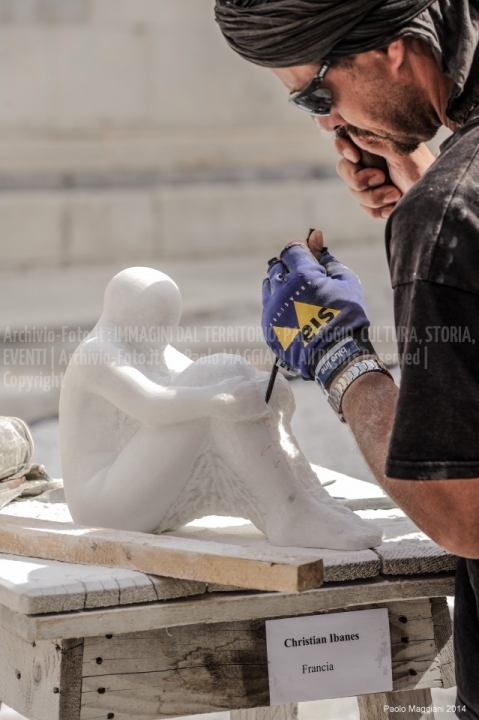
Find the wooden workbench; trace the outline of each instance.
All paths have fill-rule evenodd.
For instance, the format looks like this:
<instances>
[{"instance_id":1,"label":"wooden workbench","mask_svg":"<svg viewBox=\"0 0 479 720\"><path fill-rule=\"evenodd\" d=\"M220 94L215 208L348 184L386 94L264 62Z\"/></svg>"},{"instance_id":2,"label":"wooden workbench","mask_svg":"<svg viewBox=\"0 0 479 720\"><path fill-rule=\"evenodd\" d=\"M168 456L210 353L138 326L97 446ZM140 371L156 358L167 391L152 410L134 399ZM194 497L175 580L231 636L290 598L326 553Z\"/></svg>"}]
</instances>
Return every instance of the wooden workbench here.
<instances>
[{"instance_id":1,"label":"wooden workbench","mask_svg":"<svg viewBox=\"0 0 479 720\"><path fill-rule=\"evenodd\" d=\"M208 582L154 576L134 569L68 563L4 553L0 558L0 699L31 720L149 720L230 709L234 720L291 720L297 711L294 706L269 707L268 670L265 633L265 619L382 607L387 608L390 622L394 693L358 697L361 719L377 720L391 717L384 706L431 706L430 688L454 686L451 623L445 596L454 594L453 558L424 537L378 492L377 509L362 512L387 528L386 542L374 551L347 553L286 549L293 563L303 556L323 561L323 585L301 592L271 592L236 590ZM255 561L271 550L262 535L249 525L215 528L195 524L171 535L171 542L223 543L237 549L231 554L243 562L248 552ZM0 549L3 536L10 553L12 538L23 538L12 515L49 516L40 502L6 507L0 516ZM340 479L334 491L357 507L365 507L363 483L352 492ZM401 714L401 720L430 720L434 714L412 711ZM37 526L39 556L52 547L51 539L45 544ZM56 521L69 523L56 507ZM48 527L44 532L50 537L55 531Z\"/></svg>"}]
</instances>

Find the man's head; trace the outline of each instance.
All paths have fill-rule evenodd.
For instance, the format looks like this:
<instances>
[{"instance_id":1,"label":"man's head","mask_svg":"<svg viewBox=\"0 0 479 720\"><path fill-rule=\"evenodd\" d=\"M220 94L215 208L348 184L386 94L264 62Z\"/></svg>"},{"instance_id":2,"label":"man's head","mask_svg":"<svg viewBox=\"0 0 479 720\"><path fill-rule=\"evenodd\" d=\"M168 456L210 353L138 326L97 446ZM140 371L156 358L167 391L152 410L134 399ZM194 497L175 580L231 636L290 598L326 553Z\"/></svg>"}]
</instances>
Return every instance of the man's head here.
<instances>
[{"instance_id":1,"label":"man's head","mask_svg":"<svg viewBox=\"0 0 479 720\"><path fill-rule=\"evenodd\" d=\"M380 141L388 145L398 155L411 154L420 144L433 138L442 123L439 115L443 83L452 86L443 77L429 47L424 43L408 37L395 41L383 49L370 51L332 62L320 85L331 91L332 97L331 114L325 117L316 116L315 120L321 128L331 131L343 127L349 135L366 139L370 142ZM303 89L317 73L318 65L305 65L287 68L273 68L272 72L279 77L290 93Z\"/></svg>"},{"instance_id":2,"label":"man's head","mask_svg":"<svg viewBox=\"0 0 479 720\"><path fill-rule=\"evenodd\" d=\"M439 3L435 0L216 0L216 18L227 41L234 50L250 61L271 68L291 93L301 90L313 79L323 61L328 60L331 64L320 84L332 93L331 114L327 117L316 117L317 123L327 131L344 127L350 135L387 143L397 154L410 154L420 143L431 139L446 119L446 108L449 96L454 87L454 81L442 73L429 7Z\"/></svg>"}]
</instances>

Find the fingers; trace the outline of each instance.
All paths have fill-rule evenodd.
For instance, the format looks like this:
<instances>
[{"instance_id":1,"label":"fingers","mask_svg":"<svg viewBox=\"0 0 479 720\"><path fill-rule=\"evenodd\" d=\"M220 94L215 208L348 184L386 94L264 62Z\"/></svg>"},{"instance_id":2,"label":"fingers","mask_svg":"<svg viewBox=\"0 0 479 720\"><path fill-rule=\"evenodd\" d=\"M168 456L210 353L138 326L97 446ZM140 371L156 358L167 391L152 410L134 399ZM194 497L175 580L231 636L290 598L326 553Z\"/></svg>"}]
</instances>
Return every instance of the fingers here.
<instances>
[{"instance_id":1,"label":"fingers","mask_svg":"<svg viewBox=\"0 0 479 720\"><path fill-rule=\"evenodd\" d=\"M267 301L271 294L272 290L271 283L269 277L268 277L264 279L262 287L262 302L263 306L265 305Z\"/></svg>"},{"instance_id":2,"label":"fingers","mask_svg":"<svg viewBox=\"0 0 479 720\"><path fill-rule=\"evenodd\" d=\"M324 245L324 238L323 234L321 230L312 229L307 239L308 240L296 240L289 243L286 247L289 247L296 244L305 246L316 258L320 258L319 257Z\"/></svg>"},{"instance_id":3,"label":"fingers","mask_svg":"<svg viewBox=\"0 0 479 720\"><path fill-rule=\"evenodd\" d=\"M381 209L389 205L395 205L401 197L401 194L399 190L393 186L389 185L384 185L377 189L358 191L350 189L350 193L358 200L359 204L368 208L375 210Z\"/></svg>"},{"instance_id":4,"label":"fingers","mask_svg":"<svg viewBox=\"0 0 479 720\"><path fill-rule=\"evenodd\" d=\"M344 157L338 161L336 168L338 174L344 181L349 188L358 191L363 191L383 185L386 179L384 172L376 168L365 168L348 160Z\"/></svg>"},{"instance_id":5,"label":"fingers","mask_svg":"<svg viewBox=\"0 0 479 720\"><path fill-rule=\"evenodd\" d=\"M308 239L308 247L315 257L319 258L324 246L324 237L322 231L318 230L313 230Z\"/></svg>"},{"instance_id":6,"label":"fingers","mask_svg":"<svg viewBox=\"0 0 479 720\"><path fill-rule=\"evenodd\" d=\"M401 191L395 186L391 184L385 185L386 177L384 172L377 168L363 168L360 163L360 151L350 139L339 136L335 142L336 149L342 156L337 165L337 173L344 181L353 197L357 200L363 210L373 218L382 219L387 219L394 209L395 205L402 196ZM358 144L367 145L366 141L357 138ZM374 152L378 152L378 148L374 145Z\"/></svg>"},{"instance_id":7,"label":"fingers","mask_svg":"<svg viewBox=\"0 0 479 720\"><path fill-rule=\"evenodd\" d=\"M367 214L376 219L384 219L382 220L388 219L396 207L395 204L393 205L384 206L378 209L374 209L368 206L360 204L360 206Z\"/></svg>"},{"instance_id":8,"label":"fingers","mask_svg":"<svg viewBox=\"0 0 479 720\"><path fill-rule=\"evenodd\" d=\"M321 271L322 269L317 260L304 240L303 242L295 242L287 246L281 253L280 257L288 272L296 271L300 267L304 268L308 266L314 266L315 269Z\"/></svg>"},{"instance_id":9,"label":"fingers","mask_svg":"<svg viewBox=\"0 0 479 720\"><path fill-rule=\"evenodd\" d=\"M370 168L358 170L358 166L344 159L338 161L337 170L339 175L345 182L350 192L364 210L372 217L385 219L391 214L395 205L402 196L400 190L393 185L384 185L385 177L384 173L377 169Z\"/></svg>"},{"instance_id":10,"label":"fingers","mask_svg":"<svg viewBox=\"0 0 479 720\"><path fill-rule=\"evenodd\" d=\"M336 151L345 158L349 161L355 164L359 163L361 157L360 152L351 139L347 136L337 135L334 143Z\"/></svg>"},{"instance_id":11,"label":"fingers","mask_svg":"<svg viewBox=\"0 0 479 720\"><path fill-rule=\"evenodd\" d=\"M378 155L388 160L390 158L395 156L395 154L387 142L382 140L377 136L369 138L370 137L364 137L354 136L354 138L347 136L345 140L349 142L354 148L366 151L375 155Z\"/></svg>"},{"instance_id":12,"label":"fingers","mask_svg":"<svg viewBox=\"0 0 479 720\"><path fill-rule=\"evenodd\" d=\"M286 246L278 258L276 257L269 261L267 276L263 282L262 291L262 295L263 307L267 303L268 299L274 291L276 285L279 287L286 282L285 277L288 273L295 270L301 265L313 264L316 270L319 270L320 274L326 274L318 262L321 256L324 244L323 232L319 230L312 230L307 240L297 240L293 241Z\"/></svg>"},{"instance_id":13,"label":"fingers","mask_svg":"<svg viewBox=\"0 0 479 720\"><path fill-rule=\"evenodd\" d=\"M328 277L330 277L336 280L344 280L350 278L357 280L356 274L346 266L339 261L326 250L321 254L320 263L325 269Z\"/></svg>"}]
</instances>

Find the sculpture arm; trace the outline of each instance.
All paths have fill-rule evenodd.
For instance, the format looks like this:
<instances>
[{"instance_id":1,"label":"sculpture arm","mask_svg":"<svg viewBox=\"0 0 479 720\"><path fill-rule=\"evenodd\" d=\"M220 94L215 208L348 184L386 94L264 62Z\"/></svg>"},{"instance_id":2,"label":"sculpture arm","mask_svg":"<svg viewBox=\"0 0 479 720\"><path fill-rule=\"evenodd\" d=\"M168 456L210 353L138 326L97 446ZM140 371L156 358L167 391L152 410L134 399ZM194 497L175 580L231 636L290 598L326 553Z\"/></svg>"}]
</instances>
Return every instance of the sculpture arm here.
<instances>
[{"instance_id":1,"label":"sculpture arm","mask_svg":"<svg viewBox=\"0 0 479 720\"><path fill-rule=\"evenodd\" d=\"M102 371L96 377L94 391L119 409L143 423L155 427L163 427L208 417L216 417L235 421L257 419L269 411L264 399L264 388L262 384L239 377L230 378L214 384L190 387L163 386L149 379L139 370L130 366L110 366L103 366Z\"/></svg>"}]
</instances>

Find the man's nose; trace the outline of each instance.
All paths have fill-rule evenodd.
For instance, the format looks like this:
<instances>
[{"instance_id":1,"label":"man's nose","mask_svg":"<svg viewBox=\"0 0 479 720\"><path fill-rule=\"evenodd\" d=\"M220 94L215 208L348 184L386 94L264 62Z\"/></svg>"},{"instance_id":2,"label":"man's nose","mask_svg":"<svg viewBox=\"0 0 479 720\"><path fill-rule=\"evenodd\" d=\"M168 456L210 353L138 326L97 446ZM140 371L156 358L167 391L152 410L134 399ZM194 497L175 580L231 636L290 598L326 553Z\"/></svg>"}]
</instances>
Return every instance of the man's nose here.
<instances>
[{"instance_id":1,"label":"man's nose","mask_svg":"<svg viewBox=\"0 0 479 720\"><path fill-rule=\"evenodd\" d=\"M328 132L332 132L340 126L347 124L345 120L338 113L333 110L331 114L327 116L315 116L314 119L315 123L322 129Z\"/></svg>"}]
</instances>

